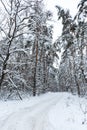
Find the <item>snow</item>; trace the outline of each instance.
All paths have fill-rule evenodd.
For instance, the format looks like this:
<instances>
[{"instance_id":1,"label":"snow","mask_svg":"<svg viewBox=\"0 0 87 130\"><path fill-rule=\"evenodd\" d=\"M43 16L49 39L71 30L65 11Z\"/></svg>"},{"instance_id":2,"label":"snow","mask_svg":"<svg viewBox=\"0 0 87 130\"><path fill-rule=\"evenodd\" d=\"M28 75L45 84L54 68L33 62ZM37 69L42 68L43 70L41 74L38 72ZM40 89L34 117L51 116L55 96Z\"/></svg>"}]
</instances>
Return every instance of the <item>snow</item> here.
<instances>
[{"instance_id":1,"label":"snow","mask_svg":"<svg viewBox=\"0 0 87 130\"><path fill-rule=\"evenodd\" d=\"M35 97L29 97L28 99L24 99L23 101L18 100L16 101L0 101L0 130L61 130L87 130L87 99L83 98L79 98L78 96L72 95L68 93L48 93L43 95Z\"/></svg>"}]
</instances>

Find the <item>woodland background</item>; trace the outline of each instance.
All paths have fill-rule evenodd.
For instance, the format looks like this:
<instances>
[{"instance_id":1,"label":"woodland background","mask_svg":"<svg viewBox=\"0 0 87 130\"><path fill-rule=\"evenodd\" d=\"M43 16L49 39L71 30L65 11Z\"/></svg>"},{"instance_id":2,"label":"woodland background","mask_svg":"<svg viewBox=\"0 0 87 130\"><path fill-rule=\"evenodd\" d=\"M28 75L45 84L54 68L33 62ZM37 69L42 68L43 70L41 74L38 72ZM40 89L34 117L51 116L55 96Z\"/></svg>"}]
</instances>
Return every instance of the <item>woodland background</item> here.
<instances>
[{"instance_id":1,"label":"woodland background","mask_svg":"<svg viewBox=\"0 0 87 130\"><path fill-rule=\"evenodd\" d=\"M71 16L69 10L65 10L56 4L56 8L58 13L58 20L62 19L61 20L63 27L61 36L58 37L54 43L53 40L53 25L49 24L52 19L52 15L51 11L45 9L43 0L0 0L2 7L0 10L0 98L4 97L9 98L16 96L22 99L22 94L29 94L34 96L43 93L50 91L55 92L62 91L60 92L66 91L71 92L74 94L82 95L83 96L87 94L87 17L87 0L81 0L78 6L78 11L73 19ZM60 64L56 68L55 66L59 61L59 55L62 53Z\"/></svg>"}]
</instances>

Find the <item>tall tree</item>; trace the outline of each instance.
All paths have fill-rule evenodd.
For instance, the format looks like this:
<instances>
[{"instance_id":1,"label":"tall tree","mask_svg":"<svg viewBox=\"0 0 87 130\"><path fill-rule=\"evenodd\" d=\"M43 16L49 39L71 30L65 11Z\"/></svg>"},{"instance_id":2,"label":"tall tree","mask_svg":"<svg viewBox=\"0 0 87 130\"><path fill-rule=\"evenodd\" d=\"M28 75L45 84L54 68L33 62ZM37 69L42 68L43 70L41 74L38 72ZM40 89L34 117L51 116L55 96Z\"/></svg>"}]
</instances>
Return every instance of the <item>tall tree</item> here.
<instances>
[{"instance_id":1,"label":"tall tree","mask_svg":"<svg viewBox=\"0 0 87 130\"><path fill-rule=\"evenodd\" d=\"M0 79L0 91L3 84L4 86L5 80L8 85L10 81L11 83L15 88L16 86L12 79L11 78L11 73L12 71L8 69L11 68L12 65L8 65L10 64L9 63L11 64L12 60L11 58L13 58L13 60L16 58L14 54L14 52L18 52L18 50L16 50L18 46L17 46L19 42L19 36L23 35L25 33L24 29L27 25L25 23L26 16L24 15L25 10L29 8L29 6L26 6L26 4L23 5L23 1L21 0L17 0L13 1L13 0L8 1L4 1L0 0L1 4L3 5L2 10L3 10L2 12L3 14L1 14L2 18L3 19L4 17L4 20L2 20L2 22L0 28L2 36L1 40L0 43L1 41L0 47L1 45L1 50L0 57L2 60L1 59ZM8 76L8 81L6 80L7 78ZM14 55L13 57L11 56ZM3 15L4 14L4 16Z\"/></svg>"}]
</instances>

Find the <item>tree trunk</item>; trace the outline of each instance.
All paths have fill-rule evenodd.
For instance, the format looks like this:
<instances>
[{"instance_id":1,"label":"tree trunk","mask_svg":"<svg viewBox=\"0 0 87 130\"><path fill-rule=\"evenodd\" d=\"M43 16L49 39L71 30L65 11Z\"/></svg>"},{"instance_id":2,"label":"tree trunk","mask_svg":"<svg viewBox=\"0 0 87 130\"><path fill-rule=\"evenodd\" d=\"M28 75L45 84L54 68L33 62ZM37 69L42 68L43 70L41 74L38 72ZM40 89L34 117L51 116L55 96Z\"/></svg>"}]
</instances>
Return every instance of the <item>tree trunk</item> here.
<instances>
[{"instance_id":1,"label":"tree trunk","mask_svg":"<svg viewBox=\"0 0 87 130\"><path fill-rule=\"evenodd\" d=\"M35 60L34 72L34 76L33 79L34 77L33 81L34 85L33 83L33 96L36 96L36 76L37 76L36 72L37 68L38 56L38 42L36 37L35 42L35 44L36 48L35 46L36 51Z\"/></svg>"},{"instance_id":2,"label":"tree trunk","mask_svg":"<svg viewBox=\"0 0 87 130\"><path fill-rule=\"evenodd\" d=\"M34 73L34 75L33 84L34 82L33 87L33 96L36 96L36 66L35 64Z\"/></svg>"},{"instance_id":3,"label":"tree trunk","mask_svg":"<svg viewBox=\"0 0 87 130\"><path fill-rule=\"evenodd\" d=\"M5 59L3 63L2 72L0 80L0 91L1 89L1 88L3 81L5 77L6 72L5 71L7 67L7 62L9 58L10 54L9 53L10 46L11 44L10 42L7 54Z\"/></svg>"}]
</instances>

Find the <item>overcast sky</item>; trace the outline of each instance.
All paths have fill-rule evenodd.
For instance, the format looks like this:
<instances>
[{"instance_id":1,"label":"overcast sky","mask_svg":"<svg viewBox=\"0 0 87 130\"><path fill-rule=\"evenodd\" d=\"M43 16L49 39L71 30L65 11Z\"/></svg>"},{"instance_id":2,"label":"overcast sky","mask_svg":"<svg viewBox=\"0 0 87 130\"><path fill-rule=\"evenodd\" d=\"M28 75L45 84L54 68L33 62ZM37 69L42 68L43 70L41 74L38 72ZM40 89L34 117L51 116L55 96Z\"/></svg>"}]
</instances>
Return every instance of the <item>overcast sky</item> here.
<instances>
[{"instance_id":1,"label":"overcast sky","mask_svg":"<svg viewBox=\"0 0 87 130\"><path fill-rule=\"evenodd\" d=\"M45 0L46 8L52 11L53 13L53 18L55 22L54 23L55 27L54 25L54 37L53 35L54 39L55 42L55 38L56 39L59 34L60 36L62 29L61 22L57 22L57 11L55 7L55 5L58 5L64 8L65 9L69 9L70 10L70 14L71 14L73 18L77 11L77 6L80 1L81 0Z\"/></svg>"}]
</instances>

